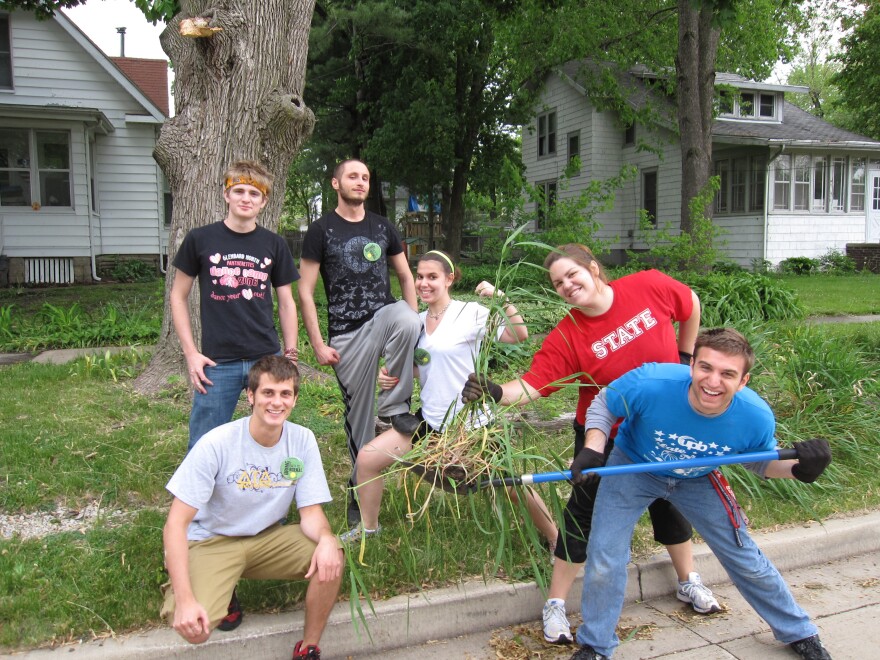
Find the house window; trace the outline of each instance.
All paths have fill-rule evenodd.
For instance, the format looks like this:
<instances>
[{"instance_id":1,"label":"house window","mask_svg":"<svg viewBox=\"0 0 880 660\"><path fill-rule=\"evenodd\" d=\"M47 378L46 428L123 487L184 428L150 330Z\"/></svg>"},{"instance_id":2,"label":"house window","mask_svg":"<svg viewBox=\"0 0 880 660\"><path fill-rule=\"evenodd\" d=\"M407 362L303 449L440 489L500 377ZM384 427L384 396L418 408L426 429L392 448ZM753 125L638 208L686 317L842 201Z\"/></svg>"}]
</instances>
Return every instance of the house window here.
<instances>
[{"instance_id":1,"label":"house window","mask_svg":"<svg viewBox=\"0 0 880 660\"><path fill-rule=\"evenodd\" d=\"M657 226L658 200L658 174L656 170L651 170L642 172L642 207L645 211L649 221L653 226Z\"/></svg>"},{"instance_id":2,"label":"house window","mask_svg":"<svg viewBox=\"0 0 880 660\"><path fill-rule=\"evenodd\" d=\"M755 113L755 93L743 93L740 95L739 106L739 115L742 117L754 117Z\"/></svg>"},{"instance_id":3,"label":"house window","mask_svg":"<svg viewBox=\"0 0 880 660\"><path fill-rule=\"evenodd\" d=\"M720 181L720 186L716 198L715 213L726 213L729 209L729 201L728 192L730 183L729 170L729 161L725 160L719 160L715 166L715 175L719 177Z\"/></svg>"},{"instance_id":4,"label":"house window","mask_svg":"<svg viewBox=\"0 0 880 660\"><path fill-rule=\"evenodd\" d=\"M719 92L717 99L718 101L718 113L724 115L729 115L733 114L734 110L733 98L729 91L723 90Z\"/></svg>"},{"instance_id":5,"label":"house window","mask_svg":"<svg viewBox=\"0 0 880 660\"><path fill-rule=\"evenodd\" d=\"M794 210L810 210L810 203L811 164L809 155L796 155L794 161Z\"/></svg>"},{"instance_id":6,"label":"house window","mask_svg":"<svg viewBox=\"0 0 880 660\"><path fill-rule=\"evenodd\" d=\"M556 111L551 111L538 116L538 157L553 155L556 153Z\"/></svg>"},{"instance_id":7,"label":"house window","mask_svg":"<svg viewBox=\"0 0 880 660\"><path fill-rule=\"evenodd\" d=\"M763 210L765 201L765 184L766 164L763 158L754 158L751 160L749 200L749 206L751 210Z\"/></svg>"},{"instance_id":8,"label":"house window","mask_svg":"<svg viewBox=\"0 0 880 660\"><path fill-rule=\"evenodd\" d=\"M865 163L864 159L854 159L852 163L852 169L850 191L850 211L865 211Z\"/></svg>"},{"instance_id":9,"label":"house window","mask_svg":"<svg viewBox=\"0 0 880 660\"><path fill-rule=\"evenodd\" d=\"M730 189L730 210L734 213L741 213L746 211L746 200L749 170L748 165L749 162L747 158L740 158L732 161L733 165L730 177L731 184Z\"/></svg>"},{"instance_id":10,"label":"house window","mask_svg":"<svg viewBox=\"0 0 880 660\"><path fill-rule=\"evenodd\" d=\"M9 15L0 15L0 89L12 89L13 85L11 49L10 26Z\"/></svg>"},{"instance_id":11,"label":"house window","mask_svg":"<svg viewBox=\"0 0 880 660\"><path fill-rule=\"evenodd\" d=\"M624 146L631 146L635 144L636 137L635 122L627 126L624 132Z\"/></svg>"},{"instance_id":12,"label":"house window","mask_svg":"<svg viewBox=\"0 0 880 660\"><path fill-rule=\"evenodd\" d=\"M775 95L763 93L759 95L759 116L762 118L773 118L775 115Z\"/></svg>"},{"instance_id":13,"label":"house window","mask_svg":"<svg viewBox=\"0 0 880 660\"><path fill-rule=\"evenodd\" d=\"M774 201L773 208L777 210L786 210L790 208L791 172L791 161L789 155L782 155L777 158L774 168Z\"/></svg>"},{"instance_id":14,"label":"house window","mask_svg":"<svg viewBox=\"0 0 880 660\"><path fill-rule=\"evenodd\" d=\"M846 159L842 157L834 157L832 160L830 173L831 177L829 188L831 192L831 202L830 206L831 210L843 211L845 207L846 187Z\"/></svg>"},{"instance_id":15,"label":"house window","mask_svg":"<svg viewBox=\"0 0 880 660\"><path fill-rule=\"evenodd\" d=\"M567 161L568 165L571 169L570 175L575 175L580 173L580 135L579 131L567 134Z\"/></svg>"},{"instance_id":16,"label":"house window","mask_svg":"<svg viewBox=\"0 0 880 660\"><path fill-rule=\"evenodd\" d=\"M70 135L63 131L43 131L23 129L0 129L0 206L29 206L35 202L45 206L71 206Z\"/></svg>"},{"instance_id":17,"label":"house window","mask_svg":"<svg viewBox=\"0 0 880 660\"><path fill-rule=\"evenodd\" d=\"M554 179L553 181L540 182L537 184L540 197L537 202L537 224L536 229L541 230L549 228L549 212L555 207L557 194L557 183Z\"/></svg>"},{"instance_id":18,"label":"house window","mask_svg":"<svg viewBox=\"0 0 880 660\"><path fill-rule=\"evenodd\" d=\"M822 211L826 210L827 170L827 160L824 158L815 158L813 168L814 172L813 181L813 196L812 209Z\"/></svg>"}]
</instances>

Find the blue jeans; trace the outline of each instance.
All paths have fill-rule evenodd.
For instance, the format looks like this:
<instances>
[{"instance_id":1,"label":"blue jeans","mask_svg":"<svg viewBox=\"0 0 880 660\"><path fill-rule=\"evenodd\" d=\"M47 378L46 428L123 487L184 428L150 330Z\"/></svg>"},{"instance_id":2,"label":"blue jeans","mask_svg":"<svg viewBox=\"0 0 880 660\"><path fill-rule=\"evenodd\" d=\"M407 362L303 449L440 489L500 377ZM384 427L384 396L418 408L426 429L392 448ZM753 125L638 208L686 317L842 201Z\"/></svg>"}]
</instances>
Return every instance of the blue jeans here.
<instances>
[{"instance_id":1,"label":"blue jeans","mask_svg":"<svg viewBox=\"0 0 880 660\"><path fill-rule=\"evenodd\" d=\"M668 499L691 523L707 543L743 597L768 624L777 640L787 644L817 634L817 628L796 602L781 576L742 527L739 534L744 547L737 546L732 525L721 501L708 477L678 479L643 473L607 476L601 480L594 511L583 585L581 608L584 623L577 630L577 642L591 646L599 653L610 657L619 642L615 630L623 605L631 540L636 522L652 501L658 498ZM620 449L614 448L607 465L633 463Z\"/></svg>"},{"instance_id":2,"label":"blue jeans","mask_svg":"<svg viewBox=\"0 0 880 660\"><path fill-rule=\"evenodd\" d=\"M188 451L192 449L200 438L209 431L231 420L242 390L246 388L249 370L257 360L238 360L233 362L219 363L215 366L205 366L204 371L206 376L214 385L205 384L206 394L195 391L189 425L189 438Z\"/></svg>"}]
</instances>

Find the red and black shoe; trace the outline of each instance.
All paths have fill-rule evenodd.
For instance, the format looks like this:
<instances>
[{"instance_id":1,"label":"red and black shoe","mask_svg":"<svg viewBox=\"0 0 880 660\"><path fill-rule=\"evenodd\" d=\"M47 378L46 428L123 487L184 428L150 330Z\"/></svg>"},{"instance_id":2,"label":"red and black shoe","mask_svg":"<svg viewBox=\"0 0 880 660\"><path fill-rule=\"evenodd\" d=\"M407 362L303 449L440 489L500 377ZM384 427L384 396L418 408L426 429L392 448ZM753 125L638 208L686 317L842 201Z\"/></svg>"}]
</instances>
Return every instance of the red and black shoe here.
<instances>
[{"instance_id":1,"label":"red and black shoe","mask_svg":"<svg viewBox=\"0 0 880 660\"><path fill-rule=\"evenodd\" d=\"M234 589L228 608L228 613L220 622L217 627L220 630L226 632L234 630L242 623L243 617L243 612L237 597L236 591Z\"/></svg>"},{"instance_id":2,"label":"red and black shoe","mask_svg":"<svg viewBox=\"0 0 880 660\"><path fill-rule=\"evenodd\" d=\"M320 660L321 655L320 648L316 645L309 645L304 648L302 646L304 640L300 640L296 644L293 651L292 660L302 659L309 660Z\"/></svg>"}]
</instances>

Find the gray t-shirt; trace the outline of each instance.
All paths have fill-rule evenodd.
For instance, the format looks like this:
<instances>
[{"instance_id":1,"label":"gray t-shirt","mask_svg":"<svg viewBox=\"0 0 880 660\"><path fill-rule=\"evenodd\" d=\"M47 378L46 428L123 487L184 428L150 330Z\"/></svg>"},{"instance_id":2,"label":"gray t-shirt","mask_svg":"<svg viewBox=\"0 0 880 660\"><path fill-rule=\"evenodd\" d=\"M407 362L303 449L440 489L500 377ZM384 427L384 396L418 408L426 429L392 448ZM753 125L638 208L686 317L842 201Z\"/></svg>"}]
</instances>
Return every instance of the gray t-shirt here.
<instances>
[{"instance_id":1,"label":"gray t-shirt","mask_svg":"<svg viewBox=\"0 0 880 660\"><path fill-rule=\"evenodd\" d=\"M332 501L314 434L308 429L286 421L280 439L273 447L263 447L252 438L248 430L249 416L217 427L206 434L189 453L166 485L167 490L186 504L198 510L187 531L188 541L200 541L216 536L254 536L287 516L292 502L299 508Z\"/></svg>"}]
</instances>

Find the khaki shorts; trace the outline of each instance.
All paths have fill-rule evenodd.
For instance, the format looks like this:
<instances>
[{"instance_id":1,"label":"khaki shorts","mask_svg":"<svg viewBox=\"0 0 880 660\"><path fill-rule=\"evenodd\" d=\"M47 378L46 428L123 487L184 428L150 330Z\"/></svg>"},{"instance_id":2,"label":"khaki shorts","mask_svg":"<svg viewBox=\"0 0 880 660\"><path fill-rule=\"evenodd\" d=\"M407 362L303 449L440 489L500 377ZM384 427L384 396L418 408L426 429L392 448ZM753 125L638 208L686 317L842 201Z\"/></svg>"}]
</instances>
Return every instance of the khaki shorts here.
<instances>
[{"instance_id":1,"label":"khaki shorts","mask_svg":"<svg viewBox=\"0 0 880 660\"><path fill-rule=\"evenodd\" d=\"M303 534L298 524L281 525L277 523L257 535L249 537L232 537L218 536L202 541L189 541L189 570L192 589L196 600L205 608L214 628L226 614L233 590L240 578L292 580L303 579L310 565L316 544ZM175 602L172 586L168 582L161 587L165 598L159 616L173 618Z\"/></svg>"}]
</instances>

